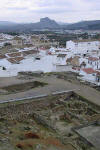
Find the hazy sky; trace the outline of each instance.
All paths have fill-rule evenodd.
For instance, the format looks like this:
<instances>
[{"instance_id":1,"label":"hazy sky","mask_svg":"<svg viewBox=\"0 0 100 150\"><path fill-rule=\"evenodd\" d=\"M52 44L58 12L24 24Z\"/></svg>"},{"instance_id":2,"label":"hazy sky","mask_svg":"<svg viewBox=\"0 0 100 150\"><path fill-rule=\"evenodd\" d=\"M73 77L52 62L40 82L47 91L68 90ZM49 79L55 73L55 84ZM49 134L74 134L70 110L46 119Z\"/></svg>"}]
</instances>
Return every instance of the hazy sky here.
<instances>
[{"instance_id":1,"label":"hazy sky","mask_svg":"<svg viewBox=\"0 0 100 150\"><path fill-rule=\"evenodd\" d=\"M2 21L6 20L7 21L26 22L35 22L39 21L40 18L45 17L50 17L51 19L55 19L56 21L69 22L75 22L85 20L100 20L100 0L0 0L0 20Z\"/></svg>"}]
</instances>

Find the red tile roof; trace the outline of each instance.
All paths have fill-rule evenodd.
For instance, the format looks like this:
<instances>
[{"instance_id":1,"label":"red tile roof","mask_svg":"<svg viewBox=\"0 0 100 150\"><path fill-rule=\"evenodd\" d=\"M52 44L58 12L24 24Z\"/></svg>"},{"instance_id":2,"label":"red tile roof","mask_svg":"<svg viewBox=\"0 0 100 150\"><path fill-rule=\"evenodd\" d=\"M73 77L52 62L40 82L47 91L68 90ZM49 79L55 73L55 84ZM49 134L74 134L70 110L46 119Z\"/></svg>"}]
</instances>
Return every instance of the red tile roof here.
<instances>
[{"instance_id":1,"label":"red tile roof","mask_svg":"<svg viewBox=\"0 0 100 150\"><path fill-rule=\"evenodd\" d=\"M45 50L43 51L48 50L46 48L42 47L41 46L40 50Z\"/></svg>"},{"instance_id":2,"label":"red tile roof","mask_svg":"<svg viewBox=\"0 0 100 150\"><path fill-rule=\"evenodd\" d=\"M16 52L18 53L11 53L7 54L8 56L13 57L17 57L21 56L22 53L20 52Z\"/></svg>"},{"instance_id":3,"label":"red tile roof","mask_svg":"<svg viewBox=\"0 0 100 150\"><path fill-rule=\"evenodd\" d=\"M39 52L36 50L30 50L28 51L23 51L24 56L30 55L31 54L35 54Z\"/></svg>"},{"instance_id":4,"label":"red tile roof","mask_svg":"<svg viewBox=\"0 0 100 150\"><path fill-rule=\"evenodd\" d=\"M83 68L85 69L81 69L88 74L96 73L96 71L91 68Z\"/></svg>"},{"instance_id":5,"label":"red tile roof","mask_svg":"<svg viewBox=\"0 0 100 150\"><path fill-rule=\"evenodd\" d=\"M88 60L91 61L98 61L100 59L96 57L89 57Z\"/></svg>"},{"instance_id":6,"label":"red tile roof","mask_svg":"<svg viewBox=\"0 0 100 150\"><path fill-rule=\"evenodd\" d=\"M0 55L0 59L3 59L7 57L4 55Z\"/></svg>"},{"instance_id":7,"label":"red tile roof","mask_svg":"<svg viewBox=\"0 0 100 150\"><path fill-rule=\"evenodd\" d=\"M25 58L21 57L16 57L14 58L8 58L7 60L12 63L14 64L18 63Z\"/></svg>"}]
</instances>

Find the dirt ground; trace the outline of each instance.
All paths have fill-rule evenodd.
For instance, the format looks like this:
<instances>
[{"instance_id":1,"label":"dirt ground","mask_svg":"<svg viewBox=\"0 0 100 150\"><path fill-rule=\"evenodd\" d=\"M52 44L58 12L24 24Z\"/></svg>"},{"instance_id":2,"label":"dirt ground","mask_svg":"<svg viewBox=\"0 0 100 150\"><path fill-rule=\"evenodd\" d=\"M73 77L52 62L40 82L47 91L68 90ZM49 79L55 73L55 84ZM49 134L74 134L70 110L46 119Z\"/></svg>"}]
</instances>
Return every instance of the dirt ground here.
<instances>
[{"instance_id":1,"label":"dirt ground","mask_svg":"<svg viewBox=\"0 0 100 150\"><path fill-rule=\"evenodd\" d=\"M88 120L88 124L89 123L94 115L99 115L100 119L99 110L96 110L99 112L96 112L93 106L84 101L77 95L72 92L70 92L70 93L57 95L55 96L48 96L47 98L37 99L31 101L23 102L19 104L15 103L11 103L6 106L0 107L0 150L79 150L77 149L84 150L95 150L95 147L92 146L83 141L81 141L81 138L74 132L73 132L72 128L83 124ZM80 111L84 110L83 111L80 115Z\"/></svg>"}]
</instances>

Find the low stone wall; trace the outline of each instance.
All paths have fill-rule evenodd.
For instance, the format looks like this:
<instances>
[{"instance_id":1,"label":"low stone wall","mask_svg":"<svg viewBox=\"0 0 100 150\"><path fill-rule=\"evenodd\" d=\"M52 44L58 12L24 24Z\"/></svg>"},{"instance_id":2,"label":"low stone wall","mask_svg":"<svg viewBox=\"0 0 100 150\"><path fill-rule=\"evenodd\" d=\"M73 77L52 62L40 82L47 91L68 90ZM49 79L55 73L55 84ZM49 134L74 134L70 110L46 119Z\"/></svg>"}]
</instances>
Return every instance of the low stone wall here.
<instances>
[{"instance_id":1,"label":"low stone wall","mask_svg":"<svg viewBox=\"0 0 100 150\"><path fill-rule=\"evenodd\" d=\"M46 120L43 116L36 113L33 113L34 118L38 123L43 125L44 126L53 130L56 130L54 123L49 120Z\"/></svg>"},{"instance_id":2,"label":"low stone wall","mask_svg":"<svg viewBox=\"0 0 100 150\"><path fill-rule=\"evenodd\" d=\"M3 118L1 117L6 116L8 118L13 118L17 119L18 118L22 118L22 116L25 116L33 114L36 110L40 110L47 109L49 106L50 108L52 103L54 104L59 103L59 100L66 97L66 98L69 97L69 94L62 94L64 95L59 94L55 96L49 96L44 98L36 99L35 101L35 98L32 102L32 100L29 102L25 102L24 104L24 102L21 104L8 104L8 106L4 107L0 107L0 118Z\"/></svg>"}]
</instances>

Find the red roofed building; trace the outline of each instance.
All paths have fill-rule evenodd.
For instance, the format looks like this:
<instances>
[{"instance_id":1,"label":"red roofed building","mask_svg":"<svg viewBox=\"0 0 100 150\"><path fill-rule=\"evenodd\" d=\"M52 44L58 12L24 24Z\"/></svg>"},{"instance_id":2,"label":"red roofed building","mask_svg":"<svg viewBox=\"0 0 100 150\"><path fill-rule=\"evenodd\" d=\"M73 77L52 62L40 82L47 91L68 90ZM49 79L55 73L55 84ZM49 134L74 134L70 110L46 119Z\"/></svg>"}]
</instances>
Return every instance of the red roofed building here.
<instances>
[{"instance_id":1,"label":"red roofed building","mask_svg":"<svg viewBox=\"0 0 100 150\"><path fill-rule=\"evenodd\" d=\"M21 57L22 55L22 53L20 52L17 52L13 53L8 53L7 55L10 57Z\"/></svg>"},{"instance_id":2,"label":"red roofed building","mask_svg":"<svg viewBox=\"0 0 100 150\"><path fill-rule=\"evenodd\" d=\"M46 51L47 49L43 47L40 47L39 51L40 50Z\"/></svg>"},{"instance_id":3,"label":"red roofed building","mask_svg":"<svg viewBox=\"0 0 100 150\"><path fill-rule=\"evenodd\" d=\"M96 71L94 69L90 68L86 68L82 69L85 73L90 74L96 73Z\"/></svg>"},{"instance_id":4,"label":"red roofed building","mask_svg":"<svg viewBox=\"0 0 100 150\"><path fill-rule=\"evenodd\" d=\"M97 72L92 68L85 68L81 70L80 71L80 75L82 76L81 79L85 80L92 83L96 83L97 82L96 79Z\"/></svg>"},{"instance_id":5,"label":"red roofed building","mask_svg":"<svg viewBox=\"0 0 100 150\"><path fill-rule=\"evenodd\" d=\"M88 63L91 67L95 69L99 69L100 67L100 59L97 57L89 57L88 59Z\"/></svg>"},{"instance_id":6,"label":"red roofed building","mask_svg":"<svg viewBox=\"0 0 100 150\"><path fill-rule=\"evenodd\" d=\"M6 56L1 54L0 55L0 59L2 59L6 58Z\"/></svg>"},{"instance_id":7,"label":"red roofed building","mask_svg":"<svg viewBox=\"0 0 100 150\"><path fill-rule=\"evenodd\" d=\"M88 61L98 61L100 59L96 57L90 57L89 56Z\"/></svg>"},{"instance_id":8,"label":"red roofed building","mask_svg":"<svg viewBox=\"0 0 100 150\"><path fill-rule=\"evenodd\" d=\"M21 60L22 61L24 58L25 57L16 57L14 58L8 58L7 60L13 64L19 64Z\"/></svg>"}]
</instances>

